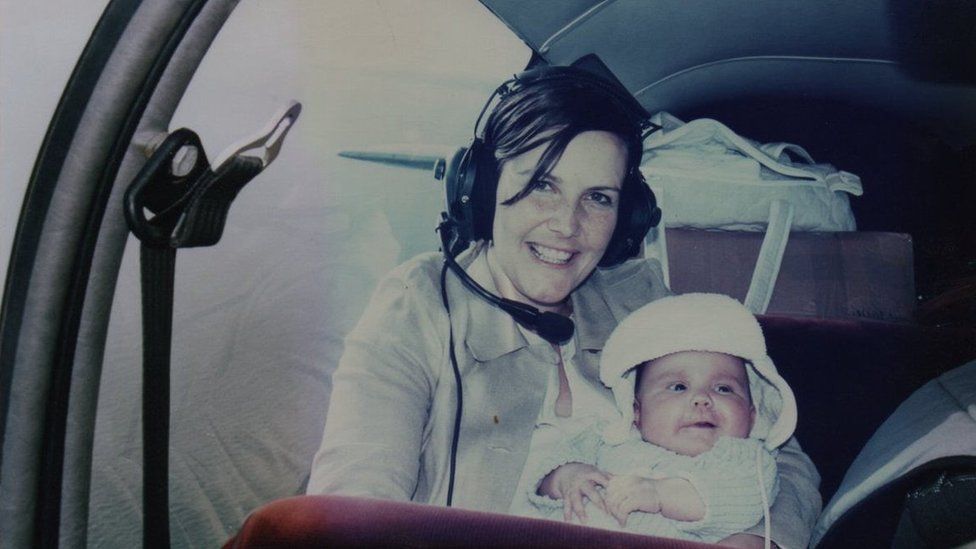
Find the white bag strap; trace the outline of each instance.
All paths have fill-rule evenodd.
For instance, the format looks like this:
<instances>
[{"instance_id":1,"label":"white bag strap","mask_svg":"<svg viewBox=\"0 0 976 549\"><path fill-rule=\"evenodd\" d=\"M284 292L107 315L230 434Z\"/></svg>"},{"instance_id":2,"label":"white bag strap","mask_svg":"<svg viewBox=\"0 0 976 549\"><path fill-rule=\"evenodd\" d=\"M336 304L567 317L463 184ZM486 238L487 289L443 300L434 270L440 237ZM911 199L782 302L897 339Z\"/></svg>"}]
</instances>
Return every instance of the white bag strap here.
<instances>
[{"instance_id":1,"label":"white bag strap","mask_svg":"<svg viewBox=\"0 0 976 549\"><path fill-rule=\"evenodd\" d=\"M802 147L796 144L781 142L773 142L771 143L762 144L758 147L765 153L776 160L781 160L785 151L791 152L809 164L815 164L815 162L810 154Z\"/></svg>"},{"instance_id":2,"label":"white bag strap","mask_svg":"<svg viewBox=\"0 0 976 549\"><path fill-rule=\"evenodd\" d=\"M767 309L773 293L787 243L794 215L794 205L784 200L773 200L770 206L770 214L768 226L762 243L750 285L743 304L754 314L763 314Z\"/></svg>"},{"instance_id":3,"label":"white bag strap","mask_svg":"<svg viewBox=\"0 0 976 549\"><path fill-rule=\"evenodd\" d=\"M846 192L854 196L862 196L863 190L860 177L855 174L841 170L838 171L828 174L825 179L829 190L833 192Z\"/></svg>"},{"instance_id":4,"label":"white bag strap","mask_svg":"<svg viewBox=\"0 0 976 549\"><path fill-rule=\"evenodd\" d=\"M661 264L664 281L666 288L671 289L669 262L666 234L667 232L665 225L661 223L651 231L656 232L655 245L657 248L657 256Z\"/></svg>"},{"instance_id":5,"label":"white bag strap","mask_svg":"<svg viewBox=\"0 0 976 549\"><path fill-rule=\"evenodd\" d=\"M665 111L659 111L650 117L650 122L660 127L663 132L669 132L684 125L684 121Z\"/></svg>"}]
</instances>

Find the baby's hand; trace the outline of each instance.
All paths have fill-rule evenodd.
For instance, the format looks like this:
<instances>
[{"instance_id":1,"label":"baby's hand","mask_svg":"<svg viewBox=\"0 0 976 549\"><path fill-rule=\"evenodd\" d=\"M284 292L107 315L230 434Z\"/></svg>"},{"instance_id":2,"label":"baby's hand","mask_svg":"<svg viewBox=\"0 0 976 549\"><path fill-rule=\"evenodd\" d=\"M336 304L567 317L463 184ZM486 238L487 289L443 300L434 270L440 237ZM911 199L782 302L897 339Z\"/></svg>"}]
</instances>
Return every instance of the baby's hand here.
<instances>
[{"instance_id":1,"label":"baby's hand","mask_svg":"<svg viewBox=\"0 0 976 549\"><path fill-rule=\"evenodd\" d=\"M611 478L605 473L594 466L576 462L562 465L550 473L540 484L538 494L547 495L555 499L564 499L563 512L565 521L570 523L574 515L578 518L580 523L585 523L587 518L585 507L586 499L592 502L600 509L607 513L607 508L599 489L607 486Z\"/></svg>"},{"instance_id":2,"label":"baby's hand","mask_svg":"<svg viewBox=\"0 0 976 549\"><path fill-rule=\"evenodd\" d=\"M661 509L661 501L656 485L657 481L634 475L622 475L612 477L606 487L605 501L606 511L614 517L622 527L626 526L626 522L630 513L636 511L651 513L659 513Z\"/></svg>"}]
</instances>

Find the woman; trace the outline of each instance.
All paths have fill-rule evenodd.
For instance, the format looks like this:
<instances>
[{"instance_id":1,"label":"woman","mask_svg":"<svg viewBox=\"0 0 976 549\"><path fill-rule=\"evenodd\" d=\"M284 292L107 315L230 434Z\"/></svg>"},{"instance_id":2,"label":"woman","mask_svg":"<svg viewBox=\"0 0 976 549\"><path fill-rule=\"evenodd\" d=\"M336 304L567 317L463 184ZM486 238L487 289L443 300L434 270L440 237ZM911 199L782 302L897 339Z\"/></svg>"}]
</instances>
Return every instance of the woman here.
<instances>
[{"instance_id":1,"label":"woman","mask_svg":"<svg viewBox=\"0 0 976 549\"><path fill-rule=\"evenodd\" d=\"M546 311L571 316L576 326L572 339L560 345L551 344L466 288L455 275L443 277L443 257L435 253L421 255L396 268L380 284L359 323L346 340L346 349L333 378L333 390L322 445L314 461L308 492L364 496L442 504L494 512L507 512L522 470L536 423L571 417L575 405L614 407L610 393L598 380L598 362L604 341L620 319L645 303L668 294L657 262L638 260L622 262L634 245L622 237L644 192L640 187L641 121L619 91L574 69L560 68L519 82L497 102L485 125L482 145L489 159L479 170L489 174L479 191L494 197L487 212L488 233L457 258L469 277L494 294ZM804 546L820 507L815 468L793 441L779 458L781 490L772 510L772 539L782 545ZM458 397L452 359L461 375L463 403L459 430L454 430ZM760 537L743 535L728 541L751 545Z\"/></svg>"}]
</instances>

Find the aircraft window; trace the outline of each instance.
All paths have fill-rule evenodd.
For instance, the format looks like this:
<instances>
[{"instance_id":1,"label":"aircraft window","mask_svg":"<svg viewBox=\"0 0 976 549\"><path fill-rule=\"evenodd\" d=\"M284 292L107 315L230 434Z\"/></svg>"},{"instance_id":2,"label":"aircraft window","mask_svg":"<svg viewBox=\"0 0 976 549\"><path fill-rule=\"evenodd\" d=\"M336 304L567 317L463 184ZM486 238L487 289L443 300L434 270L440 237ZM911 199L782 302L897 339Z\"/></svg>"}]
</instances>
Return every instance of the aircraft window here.
<instances>
[{"instance_id":1,"label":"aircraft window","mask_svg":"<svg viewBox=\"0 0 976 549\"><path fill-rule=\"evenodd\" d=\"M103 1L75 3L46 3L39 5L15 2L3 3L3 17L0 21L0 92L0 143L0 181L2 185L0 208L0 279L5 281L10 252L25 190L48 123L74 66L107 2ZM57 24L58 33L40 32L41 21ZM38 34L45 35L43 47L38 47Z\"/></svg>"},{"instance_id":2,"label":"aircraft window","mask_svg":"<svg viewBox=\"0 0 976 549\"><path fill-rule=\"evenodd\" d=\"M337 152L394 144L416 147L441 144L446 152L469 141L474 117L498 82L525 66L531 52L483 6L446 0L419 4L399 2L243 2L237 7L203 60L169 128L189 127L199 134L211 162L223 148L258 129L290 98L303 102L303 111L274 163L246 187L232 206L222 241L214 247L182 250L178 253L172 359L170 488L172 540L178 546L217 545L240 526L246 513L269 500L299 494L319 441L330 391L329 378L342 350L342 338L359 316L378 278L404 259L438 247L433 227L443 204L443 189L430 173L339 158ZM138 241L130 238L119 277L106 349L96 429L88 543L118 545L122 536L137 541L141 537L140 332Z\"/></svg>"}]
</instances>

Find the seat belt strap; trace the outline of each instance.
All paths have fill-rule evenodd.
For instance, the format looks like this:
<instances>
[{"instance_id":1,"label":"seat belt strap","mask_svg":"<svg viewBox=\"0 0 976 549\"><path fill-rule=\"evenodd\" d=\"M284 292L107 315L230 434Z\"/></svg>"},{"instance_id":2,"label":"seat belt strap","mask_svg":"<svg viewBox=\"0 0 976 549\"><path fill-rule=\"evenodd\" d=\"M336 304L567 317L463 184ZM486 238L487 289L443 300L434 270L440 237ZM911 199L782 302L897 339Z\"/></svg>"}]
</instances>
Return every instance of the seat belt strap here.
<instances>
[{"instance_id":1,"label":"seat belt strap","mask_svg":"<svg viewBox=\"0 0 976 549\"><path fill-rule=\"evenodd\" d=\"M124 212L130 229L141 242L140 254L143 330L143 506L144 510L143 543L145 548L168 548L170 544L169 511L169 443L171 350L176 251L180 248L210 246L220 241L230 206L240 190L269 164L277 154L285 135L299 114L302 107L296 102L290 102L259 135L248 138L220 155L222 159L215 169L211 168L197 134L185 128L174 131L164 139L131 183L125 194Z\"/></svg>"},{"instance_id":2,"label":"seat belt strap","mask_svg":"<svg viewBox=\"0 0 976 549\"><path fill-rule=\"evenodd\" d=\"M140 249L140 261L142 296L143 340L142 410L143 418L143 462L144 547L168 547L170 543L168 521L169 500L168 495L169 458L170 361L174 280L176 248L158 248L142 245Z\"/></svg>"},{"instance_id":3,"label":"seat belt strap","mask_svg":"<svg viewBox=\"0 0 976 549\"><path fill-rule=\"evenodd\" d=\"M176 254L178 248L214 245L220 239L230 204L244 185L264 168L255 158L237 157L229 160L215 172L211 170L196 133L182 128L168 136L133 181L126 193L126 216L131 230L141 240L140 263L142 294L143 345L142 405L143 423L143 466L144 548L170 547L168 480L169 476L170 367ZM175 154L197 155L189 172L182 176L173 173ZM146 219L145 210L157 214L151 219Z\"/></svg>"}]
</instances>

